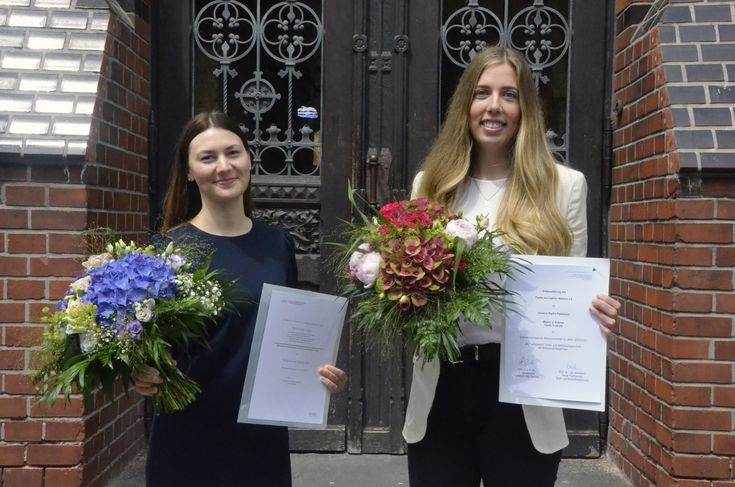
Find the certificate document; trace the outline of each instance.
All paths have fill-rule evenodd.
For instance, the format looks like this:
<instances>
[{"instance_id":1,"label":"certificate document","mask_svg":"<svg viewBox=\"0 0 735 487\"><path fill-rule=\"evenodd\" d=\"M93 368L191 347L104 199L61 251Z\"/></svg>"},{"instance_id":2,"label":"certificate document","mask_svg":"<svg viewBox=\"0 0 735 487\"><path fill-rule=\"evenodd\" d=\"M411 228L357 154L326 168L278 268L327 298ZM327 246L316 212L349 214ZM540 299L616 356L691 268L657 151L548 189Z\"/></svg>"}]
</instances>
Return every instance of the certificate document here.
<instances>
[{"instance_id":1,"label":"certificate document","mask_svg":"<svg viewBox=\"0 0 735 487\"><path fill-rule=\"evenodd\" d=\"M325 428L330 397L329 391L319 380L318 370L323 364L334 364L348 301L341 297L272 285L264 284L257 316L252 347L237 422L315 428Z\"/></svg>"},{"instance_id":2,"label":"certificate document","mask_svg":"<svg viewBox=\"0 0 735 487\"><path fill-rule=\"evenodd\" d=\"M596 293L608 293L609 263L608 259L515 255L528 270L520 271L506 281L506 289L514 293L511 308L506 315L504 343L501 348L500 400L504 402L603 411L605 406L606 358L607 344L597 320L588 309Z\"/></svg>"}]
</instances>

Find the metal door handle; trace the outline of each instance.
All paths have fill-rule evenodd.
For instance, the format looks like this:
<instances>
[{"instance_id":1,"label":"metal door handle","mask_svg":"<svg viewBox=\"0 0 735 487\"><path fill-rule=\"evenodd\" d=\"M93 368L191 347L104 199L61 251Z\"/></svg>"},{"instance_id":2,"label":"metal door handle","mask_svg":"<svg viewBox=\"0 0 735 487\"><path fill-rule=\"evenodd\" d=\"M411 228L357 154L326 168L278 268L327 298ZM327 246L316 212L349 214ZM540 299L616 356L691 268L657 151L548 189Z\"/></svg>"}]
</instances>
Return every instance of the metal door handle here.
<instances>
[{"instance_id":1,"label":"metal door handle","mask_svg":"<svg viewBox=\"0 0 735 487\"><path fill-rule=\"evenodd\" d=\"M381 206L390 200L389 176L392 163L392 155L389 148L381 148L379 154L377 148L369 148L367 152L366 169L366 190L368 201L373 207Z\"/></svg>"}]
</instances>

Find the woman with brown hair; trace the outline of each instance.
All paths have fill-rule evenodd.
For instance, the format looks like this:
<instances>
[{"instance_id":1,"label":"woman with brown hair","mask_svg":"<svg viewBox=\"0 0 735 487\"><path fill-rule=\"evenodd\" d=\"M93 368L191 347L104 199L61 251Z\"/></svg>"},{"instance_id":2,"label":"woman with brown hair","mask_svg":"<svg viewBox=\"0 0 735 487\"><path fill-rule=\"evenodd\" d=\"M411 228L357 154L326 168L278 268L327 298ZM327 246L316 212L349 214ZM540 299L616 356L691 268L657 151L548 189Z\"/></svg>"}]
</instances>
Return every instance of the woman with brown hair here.
<instances>
[{"instance_id":1,"label":"woman with brown hair","mask_svg":"<svg viewBox=\"0 0 735 487\"><path fill-rule=\"evenodd\" d=\"M201 392L193 403L180 412L155 416L151 429L146 470L147 485L151 487L174 486L229 486L244 485L291 486L291 477L287 427L237 423L237 418L255 324L259 297L264 283L288 286L296 285L296 266L293 240L287 232L252 219L251 160L246 140L236 122L222 112L199 113L186 124L179 138L165 206L162 233L169 239L195 240L213 250L211 269L221 269L220 280L236 280L245 293L243 302L237 303L237 312L222 317L209 331L209 350L193 349L182 355L178 365L201 386ZM155 395L161 379L157 371L150 367L135 374L136 391L144 395ZM332 393L341 390L348 379L343 371L331 365L325 365L318 370L320 380Z\"/></svg>"},{"instance_id":2,"label":"woman with brown hair","mask_svg":"<svg viewBox=\"0 0 735 487\"><path fill-rule=\"evenodd\" d=\"M530 68L521 54L511 49L489 48L477 54L465 70L451 99L444 124L413 185L413 197L424 197L450 207L472 221L476 215L485 215L503 235L502 241L512 253L566 256L585 256L587 247L586 182L582 173L556 162L547 146L541 105ZM498 398L499 366L504 320L497 316L491 329L469 323L461 323L462 362L456 363L415 363L410 399L403 433L408 444L409 475L411 487L477 487L482 479L484 487L514 485L541 487L554 485L562 450L568 443L562 410L558 408L499 403ZM599 294L591 303L590 312L600 323L601 332L607 335L615 323L620 303L605 294Z\"/></svg>"}]
</instances>

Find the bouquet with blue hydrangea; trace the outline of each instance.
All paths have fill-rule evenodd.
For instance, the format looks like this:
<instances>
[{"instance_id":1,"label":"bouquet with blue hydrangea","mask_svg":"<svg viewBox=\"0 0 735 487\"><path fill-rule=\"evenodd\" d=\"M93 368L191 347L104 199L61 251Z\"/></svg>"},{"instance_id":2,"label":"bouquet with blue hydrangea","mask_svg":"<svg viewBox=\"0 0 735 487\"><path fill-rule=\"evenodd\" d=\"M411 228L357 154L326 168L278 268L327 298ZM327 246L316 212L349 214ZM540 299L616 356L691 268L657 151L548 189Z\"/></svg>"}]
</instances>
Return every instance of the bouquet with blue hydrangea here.
<instances>
[{"instance_id":1,"label":"bouquet with blue hydrangea","mask_svg":"<svg viewBox=\"0 0 735 487\"><path fill-rule=\"evenodd\" d=\"M64 297L52 311L45 307L43 321L49 325L45 333L44 350L48 361L35 377L42 399L51 404L62 395L68 401L75 388L88 398L100 385L108 398L113 399L113 385L120 380L126 388L130 385L132 373L144 364L159 370L163 381L153 401L155 412L173 412L183 409L195 399L200 388L178 368L171 354L176 349L186 349L192 343L206 346L207 325L232 305L228 299L233 287L216 279L218 271L209 271L209 259L196 269L192 265L196 251L177 249L172 241L160 252L152 246L142 247L121 240L106 246L105 251L91 256L82 264L86 271L72 283Z\"/></svg>"}]
</instances>

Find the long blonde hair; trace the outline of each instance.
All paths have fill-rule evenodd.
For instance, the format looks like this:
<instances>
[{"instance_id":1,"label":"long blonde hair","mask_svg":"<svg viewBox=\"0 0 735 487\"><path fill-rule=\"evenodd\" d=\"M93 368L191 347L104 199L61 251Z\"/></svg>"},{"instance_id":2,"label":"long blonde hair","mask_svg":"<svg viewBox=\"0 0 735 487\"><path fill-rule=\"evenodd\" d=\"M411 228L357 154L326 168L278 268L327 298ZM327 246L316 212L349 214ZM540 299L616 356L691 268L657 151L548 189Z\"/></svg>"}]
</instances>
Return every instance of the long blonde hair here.
<instances>
[{"instance_id":1,"label":"long blonde hair","mask_svg":"<svg viewBox=\"0 0 735 487\"><path fill-rule=\"evenodd\" d=\"M497 214L495 228L504 232L504 242L516 252L527 254L556 255L569 255L574 237L568 223L559 210L557 192L558 185L557 164L547 144L542 110L531 70L521 54L511 49L492 47L478 53L464 71L451 98L443 126L423 164L423 174L418 195L451 207L456 204L458 188L469 174L473 158L473 140L469 129L468 116L477 83L484 70L495 65L508 64L513 67L517 77L521 115L521 123L512 149L511 175Z\"/></svg>"}]
</instances>

